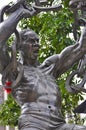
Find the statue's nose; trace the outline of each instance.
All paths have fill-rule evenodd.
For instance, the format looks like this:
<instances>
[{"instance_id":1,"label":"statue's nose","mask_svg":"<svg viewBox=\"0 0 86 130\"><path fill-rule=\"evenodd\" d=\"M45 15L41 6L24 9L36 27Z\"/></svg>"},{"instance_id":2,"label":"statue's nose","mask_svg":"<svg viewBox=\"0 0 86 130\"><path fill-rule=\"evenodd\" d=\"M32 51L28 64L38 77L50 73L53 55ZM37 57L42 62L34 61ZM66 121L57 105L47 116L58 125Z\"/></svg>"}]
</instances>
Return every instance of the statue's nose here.
<instances>
[{"instance_id":1,"label":"statue's nose","mask_svg":"<svg viewBox=\"0 0 86 130\"><path fill-rule=\"evenodd\" d=\"M36 40L35 43L34 42L33 47L38 47L39 49L40 46L38 42Z\"/></svg>"}]
</instances>

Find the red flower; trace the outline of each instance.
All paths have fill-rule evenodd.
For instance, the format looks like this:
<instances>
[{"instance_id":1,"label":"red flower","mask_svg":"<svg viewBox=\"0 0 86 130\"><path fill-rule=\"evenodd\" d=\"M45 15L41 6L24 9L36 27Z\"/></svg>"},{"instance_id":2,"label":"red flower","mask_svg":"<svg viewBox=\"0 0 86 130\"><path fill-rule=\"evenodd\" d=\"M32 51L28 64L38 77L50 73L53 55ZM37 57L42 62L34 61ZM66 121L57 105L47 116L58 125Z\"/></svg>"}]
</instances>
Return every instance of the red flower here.
<instances>
[{"instance_id":1,"label":"red flower","mask_svg":"<svg viewBox=\"0 0 86 130\"><path fill-rule=\"evenodd\" d=\"M11 86L12 82L11 81L7 81L6 83L5 81L6 86Z\"/></svg>"},{"instance_id":2,"label":"red flower","mask_svg":"<svg viewBox=\"0 0 86 130\"><path fill-rule=\"evenodd\" d=\"M8 87L10 87L12 83L11 81L9 81L5 82L6 87L5 85L4 88L4 89L8 94L11 93L12 89Z\"/></svg>"},{"instance_id":3,"label":"red flower","mask_svg":"<svg viewBox=\"0 0 86 130\"><path fill-rule=\"evenodd\" d=\"M11 93L12 89L10 88L4 88L4 92L5 90L7 94Z\"/></svg>"}]
</instances>

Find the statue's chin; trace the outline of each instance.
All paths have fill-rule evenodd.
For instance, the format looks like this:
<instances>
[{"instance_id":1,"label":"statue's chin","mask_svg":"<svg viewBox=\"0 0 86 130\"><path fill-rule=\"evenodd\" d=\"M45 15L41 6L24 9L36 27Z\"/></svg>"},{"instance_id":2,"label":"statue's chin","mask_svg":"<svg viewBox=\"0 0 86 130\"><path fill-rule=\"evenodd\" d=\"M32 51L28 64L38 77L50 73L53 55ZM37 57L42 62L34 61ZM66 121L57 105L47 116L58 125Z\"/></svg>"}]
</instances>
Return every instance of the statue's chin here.
<instances>
[{"instance_id":1,"label":"statue's chin","mask_svg":"<svg viewBox=\"0 0 86 130\"><path fill-rule=\"evenodd\" d=\"M32 60L36 60L38 56L38 53L34 53L31 57Z\"/></svg>"}]
</instances>

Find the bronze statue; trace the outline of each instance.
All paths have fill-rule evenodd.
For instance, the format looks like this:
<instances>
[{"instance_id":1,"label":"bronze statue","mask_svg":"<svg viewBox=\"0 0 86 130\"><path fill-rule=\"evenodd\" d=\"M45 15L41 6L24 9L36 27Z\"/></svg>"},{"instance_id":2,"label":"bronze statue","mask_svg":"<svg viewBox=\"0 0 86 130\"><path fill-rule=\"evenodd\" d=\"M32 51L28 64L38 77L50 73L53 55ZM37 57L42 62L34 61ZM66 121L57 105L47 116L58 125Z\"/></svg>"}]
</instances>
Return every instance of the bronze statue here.
<instances>
[{"instance_id":1,"label":"bronze statue","mask_svg":"<svg viewBox=\"0 0 86 130\"><path fill-rule=\"evenodd\" d=\"M65 72L70 68L85 55L86 51L86 42L85 44L86 36L86 26L84 29L81 35L79 42L64 49L60 54L56 54L48 58L41 64L39 64L37 60L39 48L40 48L38 35L32 30L28 29L22 30L19 34L16 28L16 27L19 21L23 18L30 17L40 12L40 9L35 6L33 7L35 8L28 8L24 2L26 1L22 0L22 1L18 1L17 4L12 7L6 6L6 7L2 9L5 10L1 12L7 12L7 13L11 12L11 13L6 20L3 20L3 18L1 14L0 33L0 72L2 75L2 82L7 85L7 87L12 89L12 94L14 98L20 106L21 108L21 114L19 118L19 122L18 127L19 130L86 130L86 126L80 126L73 124L66 124L63 117L61 113L61 97L59 88L56 83L55 81L59 76ZM12 33L15 33L17 38L12 47L12 56L10 56L8 52L9 48L6 44L6 42ZM16 47L18 48L21 55L21 58L18 62L15 57ZM39 3L36 4L39 5Z\"/></svg>"}]
</instances>

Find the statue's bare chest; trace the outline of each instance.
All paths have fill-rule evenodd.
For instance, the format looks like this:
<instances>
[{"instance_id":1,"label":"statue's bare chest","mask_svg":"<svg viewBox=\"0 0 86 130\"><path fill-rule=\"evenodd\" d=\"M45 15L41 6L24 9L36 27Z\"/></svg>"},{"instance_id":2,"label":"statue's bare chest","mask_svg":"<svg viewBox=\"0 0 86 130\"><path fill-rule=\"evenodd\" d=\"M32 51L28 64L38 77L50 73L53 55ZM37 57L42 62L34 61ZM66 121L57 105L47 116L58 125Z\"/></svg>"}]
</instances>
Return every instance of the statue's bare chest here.
<instances>
[{"instance_id":1,"label":"statue's bare chest","mask_svg":"<svg viewBox=\"0 0 86 130\"><path fill-rule=\"evenodd\" d=\"M52 93L56 94L57 92L57 84L56 86L55 80L52 76L47 74L41 69L32 67L30 68L31 67L28 67L24 68L24 78L25 80L24 85L26 81L26 83L25 88L26 86L29 90L33 91L37 91L39 94L47 92L45 93L50 93L50 94Z\"/></svg>"},{"instance_id":2,"label":"statue's bare chest","mask_svg":"<svg viewBox=\"0 0 86 130\"><path fill-rule=\"evenodd\" d=\"M44 102L50 104L48 103L53 104L51 103L56 104L57 101L57 105L58 104L61 97L60 96L60 92L58 87L53 76L47 74L43 69L31 67L25 66L24 69L24 73L21 83L16 92L18 102Z\"/></svg>"}]
</instances>

